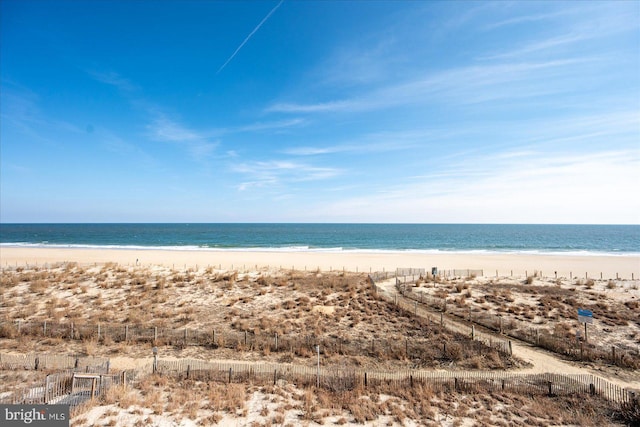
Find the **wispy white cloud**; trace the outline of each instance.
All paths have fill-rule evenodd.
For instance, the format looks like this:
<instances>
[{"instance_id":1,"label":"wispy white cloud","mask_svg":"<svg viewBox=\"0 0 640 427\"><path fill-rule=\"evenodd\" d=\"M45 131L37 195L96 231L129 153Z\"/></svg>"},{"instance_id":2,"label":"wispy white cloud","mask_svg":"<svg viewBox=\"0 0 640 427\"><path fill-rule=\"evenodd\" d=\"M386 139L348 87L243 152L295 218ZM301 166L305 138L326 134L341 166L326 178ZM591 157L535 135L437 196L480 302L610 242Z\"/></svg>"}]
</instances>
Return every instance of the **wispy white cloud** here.
<instances>
[{"instance_id":1,"label":"wispy white cloud","mask_svg":"<svg viewBox=\"0 0 640 427\"><path fill-rule=\"evenodd\" d=\"M115 87L121 90L125 99L136 109L141 111L150 118L146 125L147 135L151 140L174 143L185 148L191 158L201 162L211 157L219 143L218 141L212 141L212 136L187 127L168 116L161 107L148 101L145 97L138 93L138 87L132 82L118 73L111 71L104 71L88 70L88 74L98 81ZM133 146L113 136L108 139L108 146L117 151L135 150Z\"/></svg>"},{"instance_id":2,"label":"wispy white cloud","mask_svg":"<svg viewBox=\"0 0 640 427\"><path fill-rule=\"evenodd\" d=\"M158 160L141 147L128 141L120 136L107 129L99 127L93 132L106 150L128 159L134 159L137 164L148 167L158 167Z\"/></svg>"},{"instance_id":3,"label":"wispy white cloud","mask_svg":"<svg viewBox=\"0 0 640 427\"><path fill-rule=\"evenodd\" d=\"M247 124L228 127L208 128L199 128L186 126L166 112L166 108L148 101L141 93L137 85L130 80L118 73L111 71L101 71L91 70L86 72L96 80L120 89L124 98L135 110L139 110L149 118L146 124L147 135L151 140L172 143L184 148L192 159L201 162L212 157L221 143L220 138L226 135L246 133L273 132L281 132L289 129L301 127L308 123L308 119L300 118L292 118L280 120L258 121ZM230 157L238 155L237 151L228 149L226 155L216 157ZM116 142L115 147L123 148L123 145Z\"/></svg>"},{"instance_id":4,"label":"wispy white cloud","mask_svg":"<svg viewBox=\"0 0 640 427\"><path fill-rule=\"evenodd\" d=\"M361 154L396 151L410 150L422 146L427 142L438 141L449 138L454 132L435 129L410 129L406 130L396 131L375 132L356 137L337 144L333 144L310 146L297 146L285 149L283 153L291 155L302 156L311 156L341 153L357 153Z\"/></svg>"},{"instance_id":5,"label":"wispy white cloud","mask_svg":"<svg viewBox=\"0 0 640 427\"><path fill-rule=\"evenodd\" d=\"M148 127L151 137L156 140L172 142L179 142L198 141L204 138L196 132L181 125L170 119L164 115L160 115L154 119L152 123Z\"/></svg>"},{"instance_id":6,"label":"wispy white cloud","mask_svg":"<svg viewBox=\"0 0 640 427\"><path fill-rule=\"evenodd\" d=\"M483 26L483 30L491 30L507 26L518 25L518 24L545 21L551 21L564 16L576 14L578 11L574 8L564 8L566 9L557 10L552 12L540 13L533 13L522 15L512 17L489 23ZM585 4L581 4L578 8L584 10Z\"/></svg>"},{"instance_id":7,"label":"wispy white cloud","mask_svg":"<svg viewBox=\"0 0 640 427\"><path fill-rule=\"evenodd\" d=\"M88 70L87 73L96 80L102 83L110 85L115 87L125 92L130 92L136 90L137 86L133 84L130 80L122 76L118 73L111 71L106 71Z\"/></svg>"},{"instance_id":8,"label":"wispy white cloud","mask_svg":"<svg viewBox=\"0 0 640 427\"><path fill-rule=\"evenodd\" d=\"M380 188L375 194L345 198L337 202L315 207L312 211L320 217L325 216L345 220L378 221L463 222L578 223L638 223L640 219L640 200L633 196L640 181L640 153L636 150L614 150L578 155L571 153L553 155L532 153L506 152L499 156L463 160L449 166L443 173L415 176L400 184ZM411 206L411 210L399 211L397 206Z\"/></svg>"},{"instance_id":9,"label":"wispy white cloud","mask_svg":"<svg viewBox=\"0 0 640 427\"><path fill-rule=\"evenodd\" d=\"M363 109L369 109L368 106L363 104L357 100L340 100L336 101L324 102L310 104L292 103L276 103L266 108L265 112L301 113L317 113L343 111L351 111Z\"/></svg>"},{"instance_id":10,"label":"wispy white cloud","mask_svg":"<svg viewBox=\"0 0 640 427\"><path fill-rule=\"evenodd\" d=\"M609 112L600 114L567 115L554 119L547 119L543 121L531 121L513 124L527 130L518 141L522 146L533 146L540 150L548 150L554 148L576 145L584 150L589 146L595 145L600 146L603 140L615 140L618 146L637 146L638 136L640 132L640 116L636 110L610 110Z\"/></svg>"},{"instance_id":11,"label":"wispy white cloud","mask_svg":"<svg viewBox=\"0 0 640 427\"><path fill-rule=\"evenodd\" d=\"M9 124L17 129L22 133L38 141L55 145L61 143L50 136L54 132L63 132L75 134L84 134L85 130L68 121L46 113L41 107L40 96L35 92L23 86L15 84L4 84L2 91L0 117L4 124Z\"/></svg>"},{"instance_id":12,"label":"wispy white cloud","mask_svg":"<svg viewBox=\"0 0 640 427\"><path fill-rule=\"evenodd\" d=\"M269 113L350 113L395 108L399 106L412 106L444 101L467 104L484 102L501 99L523 99L565 91L566 87L553 86L548 84L550 77L565 74L570 74L573 67L583 64L597 62L599 58L576 57L553 60L510 62L495 64L483 64L459 67L429 74L423 77L373 88L369 92L345 99L314 103L274 103L264 110Z\"/></svg>"},{"instance_id":13,"label":"wispy white cloud","mask_svg":"<svg viewBox=\"0 0 640 427\"><path fill-rule=\"evenodd\" d=\"M441 25L449 29L478 24L481 32L529 22L536 22L536 29L498 43L488 43L480 49L475 49L456 65L443 70L417 58L408 58L406 67L398 65L401 48L399 43L425 36L410 25L394 28L393 36L401 42L385 44L380 34L380 40L367 40L368 44L353 42L359 49L340 48L321 63L320 71L314 71L306 87L315 87L318 81L335 86L297 92L295 96L284 95L264 108L266 113L326 114L357 113L411 107L439 105L444 102L448 105L497 104L504 100L513 105L524 105L535 98L549 102L550 97L559 94L575 93L578 97L596 79L601 79L603 71L611 62L608 52L591 46L602 42L612 35L628 31L637 31L640 27L635 8L599 3L587 5L561 5L553 8L527 7L499 2L473 7L461 7L459 13ZM345 88L349 83L358 82L360 69L365 77L363 85ZM456 59L465 54L456 51ZM306 93L303 99L299 92Z\"/></svg>"},{"instance_id":14,"label":"wispy white cloud","mask_svg":"<svg viewBox=\"0 0 640 427\"><path fill-rule=\"evenodd\" d=\"M503 52L480 57L481 60L489 60L515 58L531 54L537 52L543 52L547 54L553 49L563 47L587 40L594 37L594 34L582 33L569 33L541 40L537 40L523 46L518 47L514 49Z\"/></svg>"},{"instance_id":15,"label":"wispy white cloud","mask_svg":"<svg viewBox=\"0 0 640 427\"><path fill-rule=\"evenodd\" d=\"M147 127L150 138L157 141L176 143L177 144L186 147L192 158L196 160L204 160L211 156L220 142L210 140L207 136L202 134L195 130L186 127L163 114L158 114Z\"/></svg>"},{"instance_id":16,"label":"wispy white cloud","mask_svg":"<svg viewBox=\"0 0 640 427\"><path fill-rule=\"evenodd\" d=\"M506 26L539 21L549 21L538 34L529 35L528 39L520 41L501 52L487 54L480 59L505 59L529 56L534 54L555 55L566 54L567 49L573 48L581 43L590 43L605 39L613 35L629 31L637 31L640 27L640 23L637 19L637 8L633 19L634 13L626 7L605 2L583 3L576 7L563 7L552 12L519 16L489 24L485 29L494 29ZM512 44L507 41L506 46Z\"/></svg>"},{"instance_id":17,"label":"wispy white cloud","mask_svg":"<svg viewBox=\"0 0 640 427\"><path fill-rule=\"evenodd\" d=\"M259 29L281 5L284 0L280 0L278 3L262 20L249 34L242 42L233 53L218 70L217 74L221 72L227 65L237 54L242 48Z\"/></svg>"},{"instance_id":18,"label":"wispy white cloud","mask_svg":"<svg viewBox=\"0 0 640 427\"><path fill-rule=\"evenodd\" d=\"M343 171L337 168L329 167L316 166L305 163L282 160L272 160L268 161L259 161L239 163L232 165L232 171L248 176L250 180L244 181L237 188L242 191L254 187L260 187L289 184L310 181L326 180L340 175Z\"/></svg>"},{"instance_id":19,"label":"wispy white cloud","mask_svg":"<svg viewBox=\"0 0 640 427\"><path fill-rule=\"evenodd\" d=\"M224 129L228 133L245 132L254 132L266 130L280 130L299 127L303 126L308 123L308 120L300 118L289 119L276 121L258 122L233 128Z\"/></svg>"}]
</instances>

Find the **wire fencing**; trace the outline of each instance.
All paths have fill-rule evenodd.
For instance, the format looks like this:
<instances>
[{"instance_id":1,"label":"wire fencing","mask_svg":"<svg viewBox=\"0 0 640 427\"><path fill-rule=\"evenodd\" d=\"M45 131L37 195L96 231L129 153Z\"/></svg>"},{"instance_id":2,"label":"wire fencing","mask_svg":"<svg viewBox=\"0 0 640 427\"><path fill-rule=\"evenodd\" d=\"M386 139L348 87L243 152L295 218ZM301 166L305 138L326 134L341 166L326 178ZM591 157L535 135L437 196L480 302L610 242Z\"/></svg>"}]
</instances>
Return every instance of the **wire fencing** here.
<instances>
[{"instance_id":1,"label":"wire fencing","mask_svg":"<svg viewBox=\"0 0 640 427\"><path fill-rule=\"evenodd\" d=\"M0 353L0 370L68 370L79 372L109 373L109 359L100 357L72 355L56 355L40 353L20 354L12 354Z\"/></svg>"},{"instance_id":2,"label":"wire fencing","mask_svg":"<svg viewBox=\"0 0 640 427\"><path fill-rule=\"evenodd\" d=\"M529 343L575 360L584 361L598 361L628 368L636 369L640 368L640 352L616 346L605 347L592 342L587 342L555 335L545 328L533 327L531 323L488 313L467 307L461 307L444 299L433 296L427 296L422 293L412 292L410 287L401 287L397 289L405 298L455 316L468 322Z\"/></svg>"},{"instance_id":3,"label":"wire fencing","mask_svg":"<svg viewBox=\"0 0 640 427\"><path fill-rule=\"evenodd\" d=\"M426 295L422 292L413 292L411 284L421 276L400 277L395 276L397 293L406 299L414 301L414 311L419 310L418 305L429 307L437 311L451 315L468 322L529 343L575 360L584 361L598 361L628 368L636 369L640 368L640 352L636 350L614 346L607 347L591 342L587 342L554 335L544 328L533 327L530 323L489 313L475 309L460 306L446 299L431 295ZM395 277L393 275L376 273L368 276L375 292L382 292L381 288L375 282ZM483 335L480 331L470 332L488 345L493 345L491 341L500 339L487 334ZM453 322L448 323L441 314L443 325L452 330L462 331ZM395 296L395 303L408 310L413 308ZM425 312L426 317L432 318L434 314Z\"/></svg>"},{"instance_id":4,"label":"wire fencing","mask_svg":"<svg viewBox=\"0 0 640 427\"><path fill-rule=\"evenodd\" d=\"M627 404L635 401L637 397L634 391L625 389L593 375L539 374L523 374L501 371L450 371L446 372L408 369L395 371L341 367L307 366L271 363L210 362L191 359L158 360L156 370L158 375L169 375L196 380L217 381L229 383L276 384L283 382L292 383L299 387L318 386L335 391L372 387L383 384L402 388L413 387L419 384L426 385L440 391L475 392L500 392L504 391L532 395L547 395L552 396L582 394L597 395L617 404Z\"/></svg>"},{"instance_id":5,"label":"wire fencing","mask_svg":"<svg viewBox=\"0 0 640 427\"><path fill-rule=\"evenodd\" d=\"M22 321L0 322L0 337L10 337L27 336L71 340L92 341L96 343L109 344L116 342L141 343L151 343L156 346L171 345L179 347L192 346L204 346L210 348L224 348L239 351L257 351L265 354L269 353L288 352L299 357L306 357L313 353L316 345L321 345L326 354L373 357L383 360L396 360L415 359L418 364L441 359L457 361L470 357L487 354L493 350L506 354L510 353L507 340L495 339L483 339L479 334L475 340L469 338L465 332L459 336L439 333L445 329L443 324L432 322L427 327L434 329L434 335L428 338L398 334L389 334L381 339L375 336L340 337L323 335L266 333L260 330L246 331L234 331L222 324L219 328L167 328L154 326L118 324L83 324L48 322ZM74 367L75 360L67 360L64 368ZM31 357L23 363L36 364L35 358ZM410 311L402 302L399 308ZM39 364L45 363L44 358Z\"/></svg>"},{"instance_id":6,"label":"wire fencing","mask_svg":"<svg viewBox=\"0 0 640 427\"><path fill-rule=\"evenodd\" d=\"M336 392L385 386L404 388L427 386L435 391L473 393L495 393L508 392L532 395L562 396L567 395L586 395L599 396L618 405L638 404L638 395L632 390L625 389L593 375L541 374L531 374L503 371L438 371L417 369L383 370L368 368L320 365L325 355L319 351L310 361L316 366L277 363L229 361L209 361L193 359L164 360L158 359L139 369L112 373L82 373L69 370L48 374L45 379L30 386L14 390L9 394L0 388L0 404L68 404L72 411L85 402L104 397L113 386L126 387L150 374L202 381L213 381L229 383L243 383L271 385L292 383L298 387L312 387L317 386Z\"/></svg>"}]
</instances>

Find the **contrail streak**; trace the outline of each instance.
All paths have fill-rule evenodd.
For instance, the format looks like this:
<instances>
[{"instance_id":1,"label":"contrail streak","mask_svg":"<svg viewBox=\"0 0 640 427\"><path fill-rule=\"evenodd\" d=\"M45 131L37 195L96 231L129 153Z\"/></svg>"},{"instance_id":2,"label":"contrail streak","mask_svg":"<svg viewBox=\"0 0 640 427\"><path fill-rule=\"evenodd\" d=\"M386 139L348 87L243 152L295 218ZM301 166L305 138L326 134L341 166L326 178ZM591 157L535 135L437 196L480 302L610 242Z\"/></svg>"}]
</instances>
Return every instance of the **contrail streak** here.
<instances>
[{"instance_id":1,"label":"contrail streak","mask_svg":"<svg viewBox=\"0 0 640 427\"><path fill-rule=\"evenodd\" d=\"M236 55L241 49L249 40L269 18L276 10L280 7L284 0L280 0L278 4L271 10L253 30L243 41L233 53L226 61L218 70L216 74L220 73L226 66Z\"/></svg>"}]
</instances>

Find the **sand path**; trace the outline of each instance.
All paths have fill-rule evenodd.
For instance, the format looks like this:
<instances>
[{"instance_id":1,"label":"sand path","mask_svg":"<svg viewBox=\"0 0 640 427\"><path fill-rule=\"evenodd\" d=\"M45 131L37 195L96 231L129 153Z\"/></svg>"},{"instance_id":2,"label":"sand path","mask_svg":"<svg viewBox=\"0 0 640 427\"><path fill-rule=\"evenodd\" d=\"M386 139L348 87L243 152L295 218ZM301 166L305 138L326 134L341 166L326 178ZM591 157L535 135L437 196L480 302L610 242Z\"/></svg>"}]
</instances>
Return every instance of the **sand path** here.
<instances>
[{"instance_id":1,"label":"sand path","mask_svg":"<svg viewBox=\"0 0 640 427\"><path fill-rule=\"evenodd\" d=\"M545 373L593 375L623 388L640 390L640 373L607 366L599 366L563 360L555 354L519 340L494 333L478 326L476 332L476 337L492 337L493 341L509 339L512 344L513 355L530 365L530 367L508 371L519 374L541 374ZM133 369L151 372L153 360L151 357L139 358L122 356L110 358L111 368L115 370ZM391 301L402 300L404 298L395 291L395 278L377 283L379 290L383 296ZM404 301L415 309L417 315L428 318L435 322L439 322L441 313L431 310L427 307L415 305L414 301L406 299ZM445 327L456 332L467 334L470 330L469 325L462 320L446 316ZM252 365L257 365L263 362L257 362L234 360L215 360L216 362ZM162 360L174 360L177 358L164 356Z\"/></svg>"},{"instance_id":2,"label":"sand path","mask_svg":"<svg viewBox=\"0 0 640 427\"><path fill-rule=\"evenodd\" d=\"M519 373L528 373L532 374L543 373L572 374L589 374L599 377L623 388L640 390L640 373L607 366L596 366L563 360L553 353L514 338L496 334L477 325L478 330L476 336L482 334L493 337L497 340L508 338L511 342L514 356L532 365L517 371ZM396 292L395 283L395 278L375 283L383 296L393 302L397 298L413 306L415 301L404 298ZM445 326L449 329L459 333L468 334L469 330L468 324L445 314L446 319ZM418 305L416 314L439 322L441 314L423 305Z\"/></svg>"}]
</instances>

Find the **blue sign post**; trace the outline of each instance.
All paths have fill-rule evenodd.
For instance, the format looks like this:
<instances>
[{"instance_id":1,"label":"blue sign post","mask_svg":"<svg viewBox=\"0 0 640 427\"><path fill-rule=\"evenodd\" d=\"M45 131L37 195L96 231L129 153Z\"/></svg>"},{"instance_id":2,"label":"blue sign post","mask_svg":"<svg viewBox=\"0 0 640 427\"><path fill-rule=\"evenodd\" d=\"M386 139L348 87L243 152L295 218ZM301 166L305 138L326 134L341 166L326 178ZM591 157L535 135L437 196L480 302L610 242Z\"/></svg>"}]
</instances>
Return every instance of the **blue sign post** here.
<instances>
[{"instance_id":1,"label":"blue sign post","mask_svg":"<svg viewBox=\"0 0 640 427\"><path fill-rule=\"evenodd\" d=\"M584 323L585 334L584 339L586 343L587 341L587 324L589 324L593 323L593 315L592 311L584 309L578 309L578 319L580 323Z\"/></svg>"}]
</instances>

